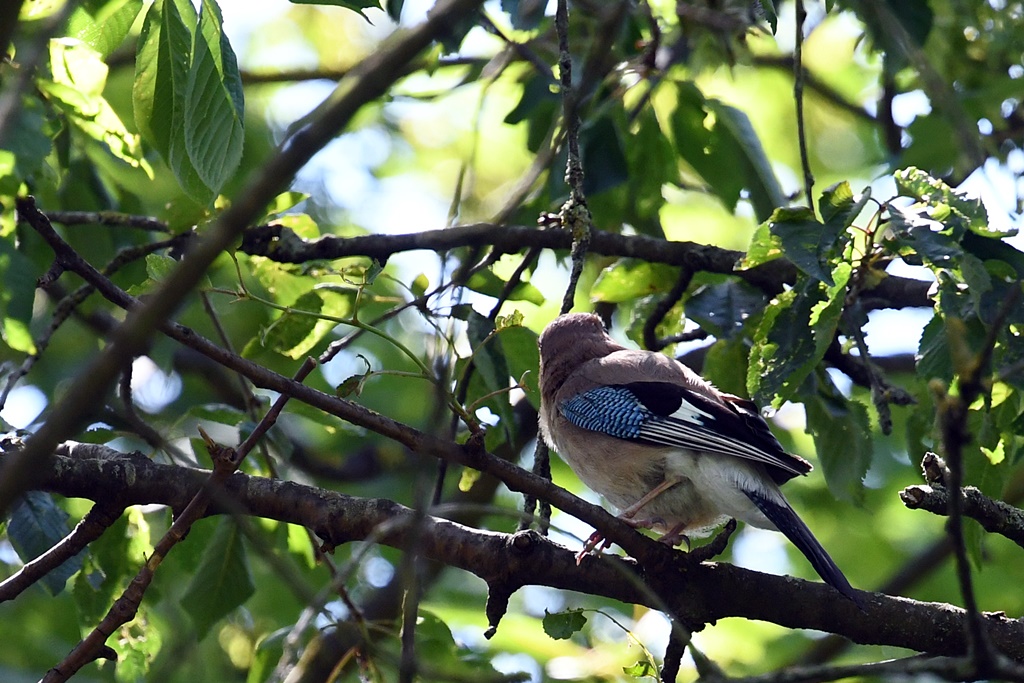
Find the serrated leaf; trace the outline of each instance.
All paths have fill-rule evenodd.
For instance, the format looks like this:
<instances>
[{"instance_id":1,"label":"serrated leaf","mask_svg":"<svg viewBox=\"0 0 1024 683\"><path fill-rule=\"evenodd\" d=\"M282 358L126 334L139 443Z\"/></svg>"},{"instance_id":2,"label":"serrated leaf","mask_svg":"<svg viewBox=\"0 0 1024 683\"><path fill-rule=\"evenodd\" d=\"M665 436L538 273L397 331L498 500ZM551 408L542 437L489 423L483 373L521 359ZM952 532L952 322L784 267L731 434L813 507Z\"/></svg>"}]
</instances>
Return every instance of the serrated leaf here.
<instances>
[{"instance_id":1,"label":"serrated leaf","mask_svg":"<svg viewBox=\"0 0 1024 683\"><path fill-rule=\"evenodd\" d=\"M196 10L188 0L155 0L146 15L139 39L132 95L136 124L145 140L154 146L174 173L181 187L191 199L207 207L212 201L214 193L201 179L189 158L184 143L184 119L193 40L192 35L197 19Z\"/></svg>"},{"instance_id":2,"label":"serrated leaf","mask_svg":"<svg viewBox=\"0 0 1024 683\"><path fill-rule=\"evenodd\" d=\"M56 504L50 494L38 491L29 491L13 505L7 527L7 537L23 562L28 562L42 555L70 533L68 514ZM82 567L83 552L67 560L43 577L42 583L52 595L56 595L63 590L68 579Z\"/></svg>"},{"instance_id":3,"label":"serrated leaf","mask_svg":"<svg viewBox=\"0 0 1024 683\"><path fill-rule=\"evenodd\" d=\"M968 196L965 192L958 192L944 182L915 167L909 167L894 172L898 193L902 196L912 197L929 209L942 211L943 215L936 217L949 227L962 227L982 237L1001 238L1016 235L1018 230L1015 226L1003 231L990 227L986 210L980 198Z\"/></svg>"},{"instance_id":4,"label":"serrated leaf","mask_svg":"<svg viewBox=\"0 0 1024 683\"><path fill-rule=\"evenodd\" d=\"M109 55L123 43L143 5L142 0L83 0L73 11L68 20L66 29L67 35L75 37L96 50L105 57Z\"/></svg>"},{"instance_id":5,"label":"serrated leaf","mask_svg":"<svg viewBox=\"0 0 1024 683\"><path fill-rule=\"evenodd\" d=\"M206 548L199 565L181 600L181 605L191 617L199 638L205 637L212 625L245 602L256 591L241 534L236 523L225 517L219 521L210 543Z\"/></svg>"},{"instance_id":6,"label":"serrated leaf","mask_svg":"<svg viewBox=\"0 0 1024 683\"><path fill-rule=\"evenodd\" d=\"M220 10L214 0L203 0L197 29L194 36L192 56L185 93L184 128L184 141L188 156L200 179L216 195L236 170L241 159L244 136L244 100L240 75L234 53L223 30Z\"/></svg>"},{"instance_id":7,"label":"serrated leaf","mask_svg":"<svg viewBox=\"0 0 1024 683\"><path fill-rule=\"evenodd\" d=\"M563 612L551 613L546 610L542 623L545 633L550 637L556 640L568 639L574 634L581 631L587 622L587 618L581 610L570 610Z\"/></svg>"},{"instance_id":8,"label":"serrated leaf","mask_svg":"<svg viewBox=\"0 0 1024 683\"><path fill-rule=\"evenodd\" d=\"M830 232L825 225L818 221L812 211L804 206L792 209L776 209L768 221L770 232L779 238L786 257L805 273L829 285L833 285L829 266L825 257L826 253L831 247L836 235Z\"/></svg>"},{"instance_id":9,"label":"serrated leaf","mask_svg":"<svg viewBox=\"0 0 1024 683\"><path fill-rule=\"evenodd\" d=\"M925 263L933 268L948 268L962 256L963 251L957 239L946 232L942 224L921 214L917 211L890 206L890 237L884 242L887 248L903 257L909 263L917 265Z\"/></svg>"},{"instance_id":10,"label":"serrated leaf","mask_svg":"<svg viewBox=\"0 0 1024 683\"><path fill-rule=\"evenodd\" d=\"M807 279L792 289L781 294L767 307L754 336L747 376L747 387L750 397L759 405L771 404L776 409L793 396L802 383L822 359L835 334L842 313L845 288L852 271L850 264L841 263L831 272L835 286L827 287L822 283Z\"/></svg>"}]
</instances>

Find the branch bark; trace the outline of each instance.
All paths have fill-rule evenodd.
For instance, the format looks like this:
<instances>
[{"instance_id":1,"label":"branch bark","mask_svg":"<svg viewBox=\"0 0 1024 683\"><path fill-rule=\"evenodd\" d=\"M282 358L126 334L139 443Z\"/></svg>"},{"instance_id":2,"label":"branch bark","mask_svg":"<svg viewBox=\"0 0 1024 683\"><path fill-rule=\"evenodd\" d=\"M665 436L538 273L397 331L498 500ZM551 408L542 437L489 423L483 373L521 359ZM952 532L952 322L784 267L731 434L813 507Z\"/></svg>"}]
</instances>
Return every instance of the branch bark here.
<instances>
[{"instance_id":1,"label":"branch bark","mask_svg":"<svg viewBox=\"0 0 1024 683\"><path fill-rule=\"evenodd\" d=\"M572 249L573 235L566 230L479 223L447 229L392 235L370 235L351 237L325 235L313 240L305 240L281 225L263 225L250 228L244 233L240 250L251 255L263 256L282 263L301 263L350 257L367 257L383 262L396 253L417 250L445 251L461 247L492 248L498 253L514 253L530 248L566 251ZM625 235L593 230L589 247L589 252L600 255L635 258L650 262L689 267L695 272L707 272L734 275L771 294L782 292L784 286L795 282L798 270L790 261L780 258L749 270L736 270L735 265L745 256L744 252L691 242L673 241L638 235ZM865 307L869 309L886 308L931 307L933 303L928 294L931 282L895 276L885 277L875 288L864 291Z\"/></svg>"},{"instance_id":2,"label":"branch bark","mask_svg":"<svg viewBox=\"0 0 1024 683\"><path fill-rule=\"evenodd\" d=\"M840 634L858 643L904 647L926 653L953 655L965 652L964 610L953 606L867 593L863 612L824 584L764 574L720 563L692 564L683 553L663 548L643 562L607 556L589 557L577 567L573 552L529 531L512 535L470 528L432 515L416 521L416 512L390 500L359 498L289 482L235 473L224 482L224 494L252 515L303 525L332 545L368 539L396 548L407 548L414 527L418 546L425 556L480 576L490 585L515 590L527 585L543 585L601 596L682 615L688 626L698 628L726 617L757 619L793 628L807 628ZM180 510L210 477L207 470L157 464L145 459L111 453L109 458L88 458L54 455L44 472L40 488L62 495L93 500L112 498L131 504L162 504ZM981 615L997 648L1015 661L1024 663L1024 624L998 613ZM223 504L214 499L207 508L206 515L227 513ZM660 545L630 529L628 533L644 545Z\"/></svg>"}]
</instances>

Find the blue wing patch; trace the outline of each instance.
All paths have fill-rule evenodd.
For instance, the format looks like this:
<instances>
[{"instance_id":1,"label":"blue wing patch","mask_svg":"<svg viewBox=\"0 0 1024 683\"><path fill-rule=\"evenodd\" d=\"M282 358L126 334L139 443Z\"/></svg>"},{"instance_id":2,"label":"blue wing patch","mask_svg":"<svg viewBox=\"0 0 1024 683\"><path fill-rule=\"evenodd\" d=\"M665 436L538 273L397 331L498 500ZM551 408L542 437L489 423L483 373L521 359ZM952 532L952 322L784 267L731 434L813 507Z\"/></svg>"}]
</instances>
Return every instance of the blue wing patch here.
<instances>
[{"instance_id":1,"label":"blue wing patch","mask_svg":"<svg viewBox=\"0 0 1024 683\"><path fill-rule=\"evenodd\" d=\"M661 383L636 383L629 385L611 385L598 387L563 401L558 409L565 418L578 427L622 439L693 450L697 452L729 455L764 463L778 484L796 475L804 474L810 470L810 464L798 457L785 452L756 411L752 415L736 406L715 404L676 385ZM763 423L758 430L750 423L754 420Z\"/></svg>"},{"instance_id":2,"label":"blue wing patch","mask_svg":"<svg viewBox=\"0 0 1024 683\"><path fill-rule=\"evenodd\" d=\"M603 386L575 396L562 402L559 409L564 417L581 428L604 433L623 439L637 439L642 426L653 414L624 386Z\"/></svg>"}]
</instances>

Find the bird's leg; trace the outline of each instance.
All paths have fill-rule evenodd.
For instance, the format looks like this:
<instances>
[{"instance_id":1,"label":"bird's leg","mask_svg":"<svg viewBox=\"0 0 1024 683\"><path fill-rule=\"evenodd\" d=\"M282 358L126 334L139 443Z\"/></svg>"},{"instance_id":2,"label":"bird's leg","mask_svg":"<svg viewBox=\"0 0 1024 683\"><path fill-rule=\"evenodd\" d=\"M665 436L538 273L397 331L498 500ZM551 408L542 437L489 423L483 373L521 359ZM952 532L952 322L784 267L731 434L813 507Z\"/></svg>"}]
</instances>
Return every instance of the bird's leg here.
<instances>
[{"instance_id":1,"label":"bird's leg","mask_svg":"<svg viewBox=\"0 0 1024 683\"><path fill-rule=\"evenodd\" d=\"M663 481L637 501L621 512L617 517L634 528L649 528L664 521L659 518L650 518L634 519L635 515L647 504L652 500L681 481L677 478ZM595 531L589 538L580 552L576 556L577 567L581 562L583 557L595 550L602 551L608 548L611 544L600 531ZM683 526L679 525L669 533L686 540L688 548L690 540L679 532ZM672 545L677 544L680 540L676 540ZM665 539L664 535L661 540Z\"/></svg>"},{"instance_id":2,"label":"bird's leg","mask_svg":"<svg viewBox=\"0 0 1024 683\"><path fill-rule=\"evenodd\" d=\"M631 520L636 514L641 509L655 498L674 486L682 480L679 478L665 479L657 486L629 507L622 511L619 517L625 520Z\"/></svg>"}]
</instances>

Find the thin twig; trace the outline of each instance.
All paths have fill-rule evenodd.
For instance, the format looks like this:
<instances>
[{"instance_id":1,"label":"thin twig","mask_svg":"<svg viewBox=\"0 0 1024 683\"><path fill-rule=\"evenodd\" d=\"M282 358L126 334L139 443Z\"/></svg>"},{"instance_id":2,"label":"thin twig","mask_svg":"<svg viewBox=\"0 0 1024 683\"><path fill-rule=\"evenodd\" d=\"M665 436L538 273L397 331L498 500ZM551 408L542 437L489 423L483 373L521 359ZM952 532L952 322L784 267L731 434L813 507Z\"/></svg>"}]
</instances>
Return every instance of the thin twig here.
<instances>
[{"instance_id":1,"label":"thin twig","mask_svg":"<svg viewBox=\"0 0 1024 683\"><path fill-rule=\"evenodd\" d=\"M103 501L95 504L68 535L44 553L23 566L14 574L0 583L0 603L11 600L65 562L79 553L91 542L95 540L120 517L124 510L124 506L111 501Z\"/></svg>"},{"instance_id":2,"label":"thin twig","mask_svg":"<svg viewBox=\"0 0 1024 683\"><path fill-rule=\"evenodd\" d=\"M680 300L692 280L694 273L690 268L683 266L675 283L672 288L663 298L659 300L654 310L644 323L643 336L645 346L652 351L659 351L674 342L664 339L658 339L656 332L657 327L676 303Z\"/></svg>"},{"instance_id":3,"label":"thin twig","mask_svg":"<svg viewBox=\"0 0 1024 683\"><path fill-rule=\"evenodd\" d=\"M799 148L807 206L814 210L813 201L813 190L814 180L810 167L806 136L806 132L803 105L804 71L802 58L803 34L806 12L803 0L795 0L795 54L793 67L794 71L794 96Z\"/></svg>"}]
</instances>

